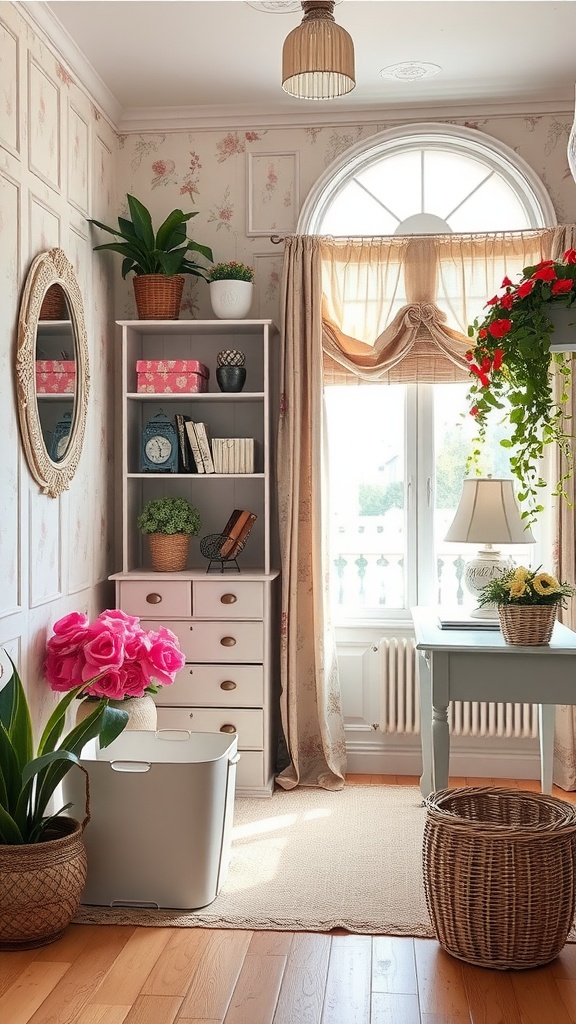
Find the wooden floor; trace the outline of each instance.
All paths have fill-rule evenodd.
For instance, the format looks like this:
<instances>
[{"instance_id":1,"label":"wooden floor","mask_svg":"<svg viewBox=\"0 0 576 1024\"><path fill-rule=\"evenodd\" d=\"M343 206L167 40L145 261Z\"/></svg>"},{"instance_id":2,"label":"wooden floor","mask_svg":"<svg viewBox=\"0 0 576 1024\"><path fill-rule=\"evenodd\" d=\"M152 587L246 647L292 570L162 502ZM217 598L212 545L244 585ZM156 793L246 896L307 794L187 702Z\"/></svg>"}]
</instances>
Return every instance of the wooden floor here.
<instances>
[{"instance_id":1,"label":"wooden floor","mask_svg":"<svg viewBox=\"0 0 576 1024\"><path fill-rule=\"evenodd\" d=\"M0 954L0 1024L174 1024L178 1022L238 1024L576 1024L576 944L567 944L554 963L533 971L503 972L470 967L444 953L435 941L397 937L201 929L70 926L61 940L42 949ZM348 784L418 784L411 776L349 776ZM539 790L539 784L506 780L451 779L451 785L500 785ZM556 796L576 802L576 795L554 790Z\"/></svg>"}]
</instances>

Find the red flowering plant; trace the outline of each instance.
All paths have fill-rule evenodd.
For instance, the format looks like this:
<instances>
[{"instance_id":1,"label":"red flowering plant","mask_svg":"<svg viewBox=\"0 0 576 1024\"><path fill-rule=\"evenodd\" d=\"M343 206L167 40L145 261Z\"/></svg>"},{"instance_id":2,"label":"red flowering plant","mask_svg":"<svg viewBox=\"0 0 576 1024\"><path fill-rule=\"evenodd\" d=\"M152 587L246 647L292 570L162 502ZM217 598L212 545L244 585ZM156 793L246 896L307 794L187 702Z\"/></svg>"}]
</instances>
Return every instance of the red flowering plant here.
<instances>
[{"instance_id":1,"label":"red flowering plant","mask_svg":"<svg viewBox=\"0 0 576 1024\"><path fill-rule=\"evenodd\" d=\"M546 444L555 443L564 455L567 467L552 494L566 498L565 483L572 474L572 436L568 428L569 414L567 410L571 381L571 353L549 352L554 326L549 314L552 304L571 306L576 303L576 250L570 248L559 261L547 260L523 269L519 282L513 283L506 275L498 294L486 302L488 313L467 329L474 342L467 354L472 381L468 394L471 415L475 417L478 432L467 465L468 471L477 468L489 420L496 415L511 427L508 436L499 443L509 451L511 473L521 482L517 500L525 503L522 516L530 526L544 508L538 501L538 489L547 486L539 468ZM560 383L557 396L554 377L555 372Z\"/></svg>"},{"instance_id":2,"label":"red flowering plant","mask_svg":"<svg viewBox=\"0 0 576 1024\"><path fill-rule=\"evenodd\" d=\"M53 691L64 692L80 687L77 697L108 698L116 701L158 692L159 687L171 684L185 662L175 634L164 626L156 630L144 630L140 625L140 619L117 609L103 611L91 624L85 614L73 612L63 617L54 624L52 637L48 640L44 674Z\"/></svg>"}]
</instances>

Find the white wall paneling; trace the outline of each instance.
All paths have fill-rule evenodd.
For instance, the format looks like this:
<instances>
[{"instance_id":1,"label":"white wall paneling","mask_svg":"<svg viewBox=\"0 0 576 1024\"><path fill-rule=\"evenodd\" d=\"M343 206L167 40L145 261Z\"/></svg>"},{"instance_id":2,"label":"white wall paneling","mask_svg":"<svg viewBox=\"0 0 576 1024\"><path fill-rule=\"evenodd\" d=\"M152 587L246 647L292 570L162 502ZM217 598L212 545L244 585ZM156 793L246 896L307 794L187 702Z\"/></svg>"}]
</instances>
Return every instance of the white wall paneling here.
<instances>
[{"instance_id":1,"label":"white wall paneling","mask_svg":"<svg viewBox=\"0 0 576 1024\"><path fill-rule=\"evenodd\" d=\"M16 155L20 155L20 81L19 64L20 44L16 35L0 20L0 144Z\"/></svg>"}]
</instances>

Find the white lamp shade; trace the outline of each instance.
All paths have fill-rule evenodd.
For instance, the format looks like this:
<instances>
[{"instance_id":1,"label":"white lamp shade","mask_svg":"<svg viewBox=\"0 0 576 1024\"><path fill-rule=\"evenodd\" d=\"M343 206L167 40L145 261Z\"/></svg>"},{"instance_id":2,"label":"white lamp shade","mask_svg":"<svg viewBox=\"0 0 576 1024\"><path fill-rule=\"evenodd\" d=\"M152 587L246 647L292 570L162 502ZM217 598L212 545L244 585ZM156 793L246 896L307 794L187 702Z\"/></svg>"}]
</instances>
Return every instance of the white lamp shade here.
<instances>
[{"instance_id":1,"label":"white lamp shade","mask_svg":"<svg viewBox=\"0 0 576 1024\"><path fill-rule=\"evenodd\" d=\"M445 537L448 542L486 544L528 544L536 542L530 530L526 528L521 518L519 507L514 492L512 479L488 478L472 478L464 481L461 499L453 521Z\"/></svg>"}]
</instances>

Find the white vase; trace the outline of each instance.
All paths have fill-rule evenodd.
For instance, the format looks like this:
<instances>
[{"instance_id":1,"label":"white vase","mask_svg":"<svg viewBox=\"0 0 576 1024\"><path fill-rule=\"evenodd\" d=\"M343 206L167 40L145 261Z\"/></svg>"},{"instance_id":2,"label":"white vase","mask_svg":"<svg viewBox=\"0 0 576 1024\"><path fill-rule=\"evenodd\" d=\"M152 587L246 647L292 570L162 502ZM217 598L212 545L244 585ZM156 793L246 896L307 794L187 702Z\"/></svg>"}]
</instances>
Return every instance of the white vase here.
<instances>
[{"instance_id":1,"label":"white vase","mask_svg":"<svg viewBox=\"0 0 576 1024\"><path fill-rule=\"evenodd\" d=\"M252 302L254 284L250 282L232 279L214 281L209 283L211 306L216 317L222 319L243 319L248 315Z\"/></svg>"},{"instance_id":2,"label":"white vase","mask_svg":"<svg viewBox=\"0 0 576 1024\"><path fill-rule=\"evenodd\" d=\"M141 697L126 698L120 701L109 700L109 706L126 711L129 717L125 727L125 731L142 730L150 730L155 731L157 727L157 711L155 703L151 694L145 694ZM76 714L76 724L85 719L96 707L96 702L85 698L79 704Z\"/></svg>"}]
</instances>

